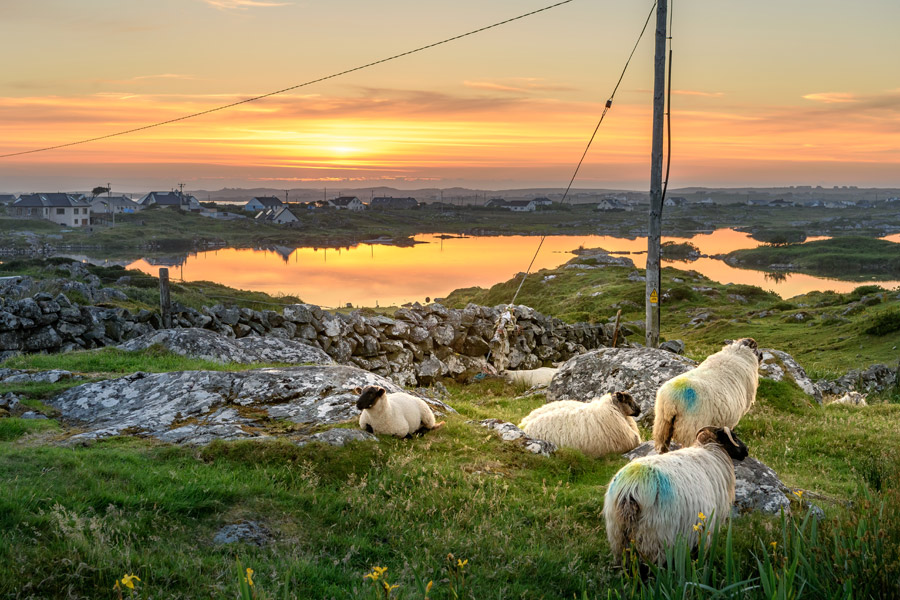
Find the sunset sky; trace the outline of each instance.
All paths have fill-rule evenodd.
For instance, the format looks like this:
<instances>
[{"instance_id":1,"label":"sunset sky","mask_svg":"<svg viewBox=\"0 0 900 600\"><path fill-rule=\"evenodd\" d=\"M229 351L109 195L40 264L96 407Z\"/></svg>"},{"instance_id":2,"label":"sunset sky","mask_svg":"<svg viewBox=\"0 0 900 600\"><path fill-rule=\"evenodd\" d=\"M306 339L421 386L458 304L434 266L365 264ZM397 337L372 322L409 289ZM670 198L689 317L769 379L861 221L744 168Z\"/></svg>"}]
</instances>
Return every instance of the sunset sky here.
<instances>
[{"instance_id":1,"label":"sunset sky","mask_svg":"<svg viewBox=\"0 0 900 600\"><path fill-rule=\"evenodd\" d=\"M644 0L577 0L545 13L427 51L286 94L173 125L82 146L0 160L0 193L83 189L111 182L115 191L165 190L182 181L191 189L231 187L301 187L386 185L405 188L465 186L491 189L538 186L565 187L652 3ZM307 81L439 40L550 4L551 0L158 0L151 2L112 0L1 0L0 33L6 58L0 73L0 154L74 141L173 118ZM758 0L754 1L674 0L673 186L817 185L900 186L900 34L900 3L895 0ZM575 185L647 190L652 76L652 22Z\"/></svg>"}]
</instances>

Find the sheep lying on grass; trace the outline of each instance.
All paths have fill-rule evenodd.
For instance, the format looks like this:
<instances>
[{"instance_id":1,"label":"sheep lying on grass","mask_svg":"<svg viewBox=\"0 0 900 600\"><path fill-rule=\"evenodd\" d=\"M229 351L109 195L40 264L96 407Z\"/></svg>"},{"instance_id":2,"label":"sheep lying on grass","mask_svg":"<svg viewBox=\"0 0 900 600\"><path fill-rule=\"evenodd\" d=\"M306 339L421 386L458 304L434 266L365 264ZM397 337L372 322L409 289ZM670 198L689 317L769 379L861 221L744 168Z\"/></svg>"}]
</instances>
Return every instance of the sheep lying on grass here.
<instances>
[{"instance_id":1,"label":"sheep lying on grass","mask_svg":"<svg viewBox=\"0 0 900 600\"><path fill-rule=\"evenodd\" d=\"M571 400L552 402L536 409L523 419L518 427L532 437L577 449L590 456L599 457L607 454L627 452L641 443L640 435L633 417L639 415L640 407L630 394L623 392L613 392L586 403Z\"/></svg>"},{"instance_id":2,"label":"sheep lying on grass","mask_svg":"<svg viewBox=\"0 0 900 600\"><path fill-rule=\"evenodd\" d=\"M546 367L541 367L536 369L522 370L507 370L502 373L503 377L512 383L521 383L530 387L539 386L547 386L558 371L558 368Z\"/></svg>"},{"instance_id":3,"label":"sheep lying on grass","mask_svg":"<svg viewBox=\"0 0 900 600\"><path fill-rule=\"evenodd\" d=\"M711 531L715 524L729 518L735 495L735 475L732 459L743 460L748 454L746 446L726 427L705 427L697 433L694 445L662 455L654 455L636 459L620 469L610 482L605 498L603 511L609 543L615 559L621 562L625 549L631 547L644 561L660 564L665 558L666 548L681 538L695 546L704 529Z\"/></svg>"},{"instance_id":4,"label":"sheep lying on grass","mask_svg":"<svg viewBox=\"0 0 900 600\"><path fill-rule=\"evenodd\" d=\"M363 388L356 387L353 392L359 395L356 405L362 411L359 420L360 427L371 433L392 435L403 438L411 435L442 427L444 422L436 423L434 415L429 406L421 399L404 392L396 392L388 394L384 388L370 385Z\"/></svg>"},{"instance_id":5,"label":"sheep lying on grass","mask_svg":"<svg viewBox=\"0 0 900 600\"><path fill-rule=\"evenodd\" d=\"M697 431L706 426L734 428L754 402L758 385L758 370L762 355L755 340L751 338L744 338L728 344L719 352L710 356L697 367L664 383L657 392L653 433L657 453L666 453L672 440L683 446L689 446L693 441Z\"/></svg>"}]
</instances>

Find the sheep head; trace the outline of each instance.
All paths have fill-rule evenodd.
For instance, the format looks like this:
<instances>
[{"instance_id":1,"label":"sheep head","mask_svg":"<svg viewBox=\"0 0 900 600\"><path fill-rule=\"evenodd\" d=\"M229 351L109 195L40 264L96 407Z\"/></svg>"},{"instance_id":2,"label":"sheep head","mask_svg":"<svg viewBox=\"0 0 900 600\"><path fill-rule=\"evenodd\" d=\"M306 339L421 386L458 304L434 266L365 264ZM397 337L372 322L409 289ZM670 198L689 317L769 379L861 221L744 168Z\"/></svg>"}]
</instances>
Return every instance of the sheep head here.
<instances>
[{"instance_id":1,"label":"sheep head","mask_svg":"<svg viewBox=\"0 0 900 600\"><path fill-rule=\"evenodd\" d=\"M715 444L721 446L732 459L740 461L746 458L749 454L747 447L734 433L729 427L705 427L698 432L696 440L696 445L704 445Z\"/></svg>"},{"instance_id":2,"label":"sheep head","mask_svg":"<svg viewBox=\"0 0 900 600\"><path fill-rule=\"evenodd\" d=\"M386 394L386 390L382 387L378 386L368 385L363 388L357 387L352 391L359 396L356 403L357 408L361 410L367 409L372 407Z\"/></svg>"},{"instance_id":3,"label":"sheep head","mask_svg":"<svg viewBox=\"0 0 900 600\"><path fill-rule=\"evenodd\" d=\"M639 415L641 411L641 407L629 393L625 392L616 391L611 393L612 399L623 415L635 417Z\"/></svg>"}]
</instances>

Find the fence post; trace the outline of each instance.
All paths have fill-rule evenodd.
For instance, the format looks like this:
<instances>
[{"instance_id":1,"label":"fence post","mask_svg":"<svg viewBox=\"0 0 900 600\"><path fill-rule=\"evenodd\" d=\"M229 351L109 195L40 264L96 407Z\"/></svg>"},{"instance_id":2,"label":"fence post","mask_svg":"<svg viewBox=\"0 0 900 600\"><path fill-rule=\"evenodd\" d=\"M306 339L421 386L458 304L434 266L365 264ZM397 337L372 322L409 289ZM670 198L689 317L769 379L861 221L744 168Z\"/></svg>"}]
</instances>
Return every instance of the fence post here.
<instances>
[{"instance_id":1,"label":"fence post","mask_svg":"<svg viewBox=\"0 0 900 600\"><path fill-rule=\"evenodd\" d=\"M161 315L163 327L169 330L172 326L172 311L169 284L169 275L168 268L160 268L159 273L160 299Z\"/></svg>"}]
</instances>

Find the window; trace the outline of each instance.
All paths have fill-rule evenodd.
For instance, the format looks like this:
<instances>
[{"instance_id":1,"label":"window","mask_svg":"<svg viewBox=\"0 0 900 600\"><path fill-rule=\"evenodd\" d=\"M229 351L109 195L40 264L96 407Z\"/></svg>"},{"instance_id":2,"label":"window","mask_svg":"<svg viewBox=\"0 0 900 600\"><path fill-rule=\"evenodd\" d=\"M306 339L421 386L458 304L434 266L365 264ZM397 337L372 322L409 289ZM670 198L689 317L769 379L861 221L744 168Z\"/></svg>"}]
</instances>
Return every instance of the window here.
<instances>
[{"instance_id":1,"label":"window","mask_svg":"<svg viewBox=\"0 0 900 600\"><path fill-rule=\"evenodd\" d=\"M65 213L65 209L63 208L57 208L56 210L56 214L59 215L64 215Z\"/></svg>"}]
</instances>

